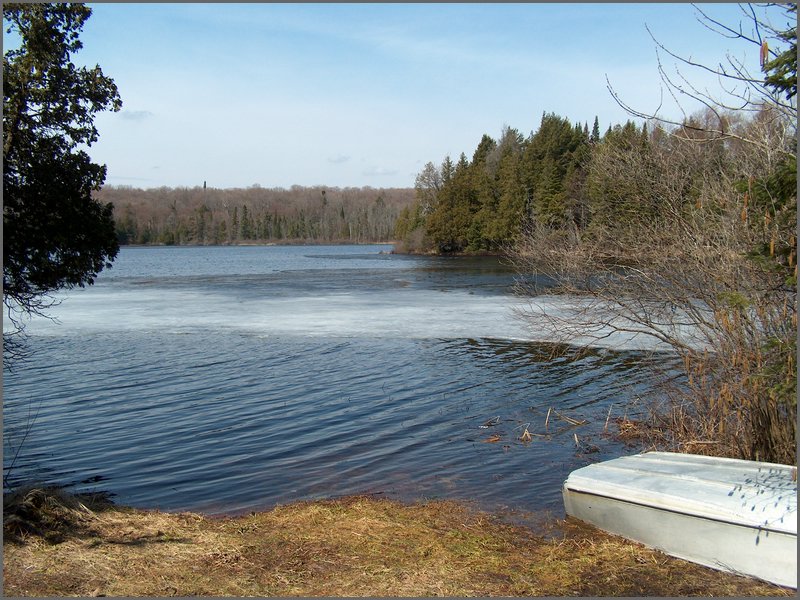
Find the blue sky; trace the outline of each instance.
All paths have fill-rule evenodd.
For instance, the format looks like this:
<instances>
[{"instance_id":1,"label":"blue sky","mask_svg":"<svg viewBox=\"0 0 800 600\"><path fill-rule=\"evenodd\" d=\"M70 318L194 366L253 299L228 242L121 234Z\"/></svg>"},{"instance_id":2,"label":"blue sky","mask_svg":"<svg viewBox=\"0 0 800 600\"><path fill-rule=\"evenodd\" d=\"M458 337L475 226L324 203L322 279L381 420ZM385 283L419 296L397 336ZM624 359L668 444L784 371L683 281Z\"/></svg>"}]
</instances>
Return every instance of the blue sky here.
<instances>
[{"instance_id":1,"label":"blue sky","mask_svg":"<svg viewBox=\"0 0 800 600\"><path fill-rule=\"evenodd\" d=\"M89 151L94 160L108 165L107 183L142 187L207 185L217 187L288 187L292 185L407 187L426 162L472 153L484 133L497 137L505 124L526 134L537 128L544 110L590 125L597 115L602 129L629 118L606 90L606 76L629 105L653 111L661 101L655 47L644 24L669 48L713 65L724 59L727 51L757 66L757 48L719 37L696 22L693 6L685 4L96 4L81 37L85 48L73 59L80 64L98 64L118 83L124 110L97 116L100 139ZM703 8L726 23L739 23L742 14L735 4L708 4Z\"/></svg>"}]
</instances>

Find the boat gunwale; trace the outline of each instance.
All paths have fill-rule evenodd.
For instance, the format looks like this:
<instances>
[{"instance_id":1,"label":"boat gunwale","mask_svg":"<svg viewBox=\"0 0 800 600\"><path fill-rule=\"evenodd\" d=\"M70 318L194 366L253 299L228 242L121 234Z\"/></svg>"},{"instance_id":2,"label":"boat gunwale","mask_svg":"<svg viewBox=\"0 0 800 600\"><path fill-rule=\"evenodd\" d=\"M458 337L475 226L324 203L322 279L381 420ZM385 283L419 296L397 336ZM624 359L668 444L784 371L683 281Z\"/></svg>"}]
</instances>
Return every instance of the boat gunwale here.
<instances>
[{"instance_id":1,"label":"boat gunwale","mask_svg":"<svg viewBox=\"0 0 800 600\"><path fill-rule=\"evenodd\" d=\"M606 498L627 501L633 504L668 510L674 513L692 515L714 521L741 525L755 529L777 531L797 536L797 483L786 478L771 486L757 482L758 475L790 475L793 466L767 463L756 463L744 460L665 452L647 452L588 465L570 473L562 487ZM774 492L779 501L784 497L787 505L778 511L771 510L763 520L756 518L752 510L746 511L722 498L716 500L698 499L676 491L667 491L646 485L639 486L615 479L628 473L633 481L637 475L651 479L650 483L660 481L674 481L699 490L711 491L722 488L728 490L725 496L730 497L736 490L749 492L753 500L758 501L766 489ZM728 472L737 468L737 480L711 479L705 476L658 469L647 471L647 465L679 467L687 465L721 468ZM746 466L751 473L740 473L738 469ZM611 481L603 477L604 473L611 474ZM747 482L749 476L754 478Z\"/></svg>"},{"instance_id":2,"label":"boat gunwale","mask_svg":"<svg viewBox=\"0 0 800 600\"><path fill-rule=\"evenodd\" d=\"M646 460L656 458L667 458L676 463L682 463L686 464L697 463L712 463L718 466L728 468L736 465L753 467L754 464L759 464L758 469L765 468L769 469L774 468L781 470L788 470L797 469L796 465L755 461L743 459L676 452L656 451L650 451L637 454L620 457L641 460Z\"/></svg>"},{"instance_id":3,"label":"boat gunwale","mask_svg":"<svg viewBox=\"0 0 800 600\"><path fill-rule=\"evenodd\" d=\"M767 526L760 526L749 523L737 522L721 518L716 518L705 515L692 513L668 507L645 503L646 502L625 499L615 496L567 487L566 482L563 491L572 493L601 498L627 504L648 508L659 511L666 512L686 517L702 519L708 521L725 524L752 530L758 532L773 533L796 538L798 533L779 529L774 529Z\"/></svg>"}]
</instances>

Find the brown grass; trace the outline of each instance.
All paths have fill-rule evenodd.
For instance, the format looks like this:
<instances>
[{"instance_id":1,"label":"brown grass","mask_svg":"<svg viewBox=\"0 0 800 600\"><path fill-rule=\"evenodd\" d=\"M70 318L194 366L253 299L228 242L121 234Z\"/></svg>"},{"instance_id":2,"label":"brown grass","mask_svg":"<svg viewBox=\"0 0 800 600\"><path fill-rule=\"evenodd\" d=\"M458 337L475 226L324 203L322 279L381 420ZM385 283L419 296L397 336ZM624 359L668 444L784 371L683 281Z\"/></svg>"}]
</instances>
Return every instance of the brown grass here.
<instances>
[{"instance_id":1,"label":"brown grass","mask_svg":"<svg viewBox=\"0 0 800 600\"><path fill-rule=\"evenodd\" d=\"M792 595L791 590L689 564L570 520L550 522L545 532L513 525L451 501L434 501L410 505L368 496L291 504L248 516L215 518L189 513L174 514L130 509L84 498L70 499L47 490L22 493L4 502L4 592L12 596L192 596L583 596ZM31 504L40 505L35 516Z\"/></svg>"}]
</instances>

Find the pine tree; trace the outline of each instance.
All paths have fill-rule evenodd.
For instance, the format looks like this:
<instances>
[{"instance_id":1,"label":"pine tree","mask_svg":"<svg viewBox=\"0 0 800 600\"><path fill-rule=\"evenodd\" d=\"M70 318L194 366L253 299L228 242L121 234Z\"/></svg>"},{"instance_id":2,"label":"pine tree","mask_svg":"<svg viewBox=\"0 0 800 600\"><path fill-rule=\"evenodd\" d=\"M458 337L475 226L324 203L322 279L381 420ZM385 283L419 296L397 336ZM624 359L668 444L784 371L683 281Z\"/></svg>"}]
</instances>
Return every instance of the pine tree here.
<instances>
[{"instance_id":1,"label":"pine tree","mask_svg":"<svg viewBox=\"0 0 800 600\"><path fill-rule=\"evenodd\" d=\"M253 228L247 205L242 205L242 212L240 226L240 232L241 238L245 240L249 240L253 238Z\"/></svg>"},{"instance_id":2,"label":"pine tree","mask_svg":"<svg viewBox=\"0 0 800 600\"><path fill-rule=\"evenodd\" d=\"M600 142L600 134L599 121L596 115L595 118L591 134L589 138L590 143L594 144Z\"/></svg>"},{"instance_id":3,"label":"pine tree","mask_svg":"<svg viewBox=\"0 0 800 600\"><path fill-rule=\"evenodd\" d=\"M238 207L234 205L231 218L231 226L229 232L229 242L234 243L238 241L239 237L239 228Z\"/></svg>"}]
</instances>

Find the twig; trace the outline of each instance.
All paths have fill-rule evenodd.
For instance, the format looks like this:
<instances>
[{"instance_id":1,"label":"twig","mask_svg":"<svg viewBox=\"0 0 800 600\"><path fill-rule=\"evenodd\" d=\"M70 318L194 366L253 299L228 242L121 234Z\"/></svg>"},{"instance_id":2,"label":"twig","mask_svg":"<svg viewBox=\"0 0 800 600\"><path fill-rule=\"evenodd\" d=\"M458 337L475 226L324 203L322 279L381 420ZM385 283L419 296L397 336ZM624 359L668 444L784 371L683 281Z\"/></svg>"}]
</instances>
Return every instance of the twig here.
<instances>
[{"instance_id":1,"label":"twig","mask_svg":"<svg viewBox=\"0 0 800 600\"><path fill-rule=\"evenodd\" d=\"M493 418L486 421L483 425L479 425L478 427L482 429L488 428L499 424L500 422L500 416L497 416Z\"/></svg>"},{"instance_id":2,"label":"twig","mask_svg":"<svg viewBox=\"0 0 800 600\"><path fill-rule=\"evenodd\" d=\"M552 411L560 418L565 421L573 425L583 425L588 422L585 420L579 420L563 415L557 411Z\"/></svg>"},{"instance_id":3,"label":"twig","mask_svg":"<svg viewBox=\"0 0 800 600\"><path fill-rule=\"evenodd\" d=\"M8 483L9 478L14 468L20 452L32 429L38 417L43 400L41 397L37 407L36 412L31 420L31 408L30 403L28 409L28 418L22 439L16 449L13 459L8 467L4 467L3 484L4 488L11 489Z\"/></svg>"}]
</instances>

